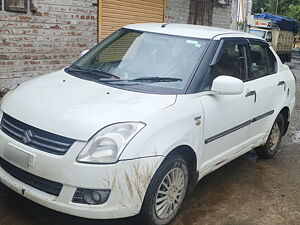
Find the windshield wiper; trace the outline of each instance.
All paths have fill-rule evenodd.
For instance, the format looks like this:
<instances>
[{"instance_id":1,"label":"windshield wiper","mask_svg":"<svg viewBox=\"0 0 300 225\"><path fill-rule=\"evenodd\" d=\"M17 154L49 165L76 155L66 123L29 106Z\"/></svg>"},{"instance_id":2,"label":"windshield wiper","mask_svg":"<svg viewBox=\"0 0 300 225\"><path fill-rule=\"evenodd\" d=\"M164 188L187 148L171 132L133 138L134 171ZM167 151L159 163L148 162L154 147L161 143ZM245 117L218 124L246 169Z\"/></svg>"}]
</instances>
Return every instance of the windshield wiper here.
<instances>
[{"instance_id":1,"label":"windshield wiper","mask_svg":"<svg viewBox=\"0 0 300 225\"><path fill-rule=\"evenodd\" d=\"M133 79L132 81L142 82L144 81L148 81L152 83L153 82L174 82L181 81L183 80L179 78L167 77L141 77L139 78Z\"/></svg>"},{"instance_id":2,"label":"windshield wiper","mask_svg":"<svg viewBox=\"0 0 300 225\"><path fill-rule=\"evenodd\" d=\"M99 82L107 82L105 83L114 82L146 82L152 83L159 82L174 82L181 81L183 80L179 78L167 77L139 77L141 78L129 79L120 79L108 80L104 80L100 79Z\"/></svg>"},{"instance_id":3,"label":"windshield wiper","mask_svg":"<svg viewBox=\"0 0 300 225\"><path fill-rule=\"evenodd\" d=\"M98 69L80 69L79 67L75 68L71 67L68 67L66 68L67 72L77 72L82 73L80 72L84 73L91 74L95 75L92 77L96 79L94 80L98 80L98 78L106 78L111 79L111 78L115 79L119 79L119 77L113 74L108 73Z\"/></svg>"},{"instance_id":4,"label":"windshield wiper","mask_svg":"<svg viewBox=\"0 0 300 225\"><path fill-rule=\"evenodd\" d=\"M107 78L120 79L120 77L116 75L109 73L99 69L91 69L86 71L98 74L100 73L102 76L102 77Z\"/></svg>"}]
</instances>

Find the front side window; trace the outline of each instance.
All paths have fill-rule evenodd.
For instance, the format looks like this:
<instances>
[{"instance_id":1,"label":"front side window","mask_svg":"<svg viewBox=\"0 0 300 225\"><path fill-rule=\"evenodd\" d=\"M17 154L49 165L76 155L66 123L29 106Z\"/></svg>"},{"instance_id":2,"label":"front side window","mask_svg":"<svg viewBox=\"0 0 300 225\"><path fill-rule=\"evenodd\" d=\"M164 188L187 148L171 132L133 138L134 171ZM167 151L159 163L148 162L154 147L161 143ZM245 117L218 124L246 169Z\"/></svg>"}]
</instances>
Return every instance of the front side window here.
<instances>
[{"instance_id":1,"label":"front side window","mask_svg":"<svg viewBox=\"0 0 300 225\"><path fill-rule=\"evenodd\" d=\"M265 49L267 50L268 64L268 66L269 74L273 74L277 72L277 61L274 55L270 49L269 48Z\"/></svg>"},{"instance_id":2,"label":"front side window","mask_svg":"<svg viewBox=\"0 0 300 225\"><path fill-rule=\"evenodd\" d=\"M231 76L235 77L242 80L246 80L246 76L247 74L245 64L246 66L245 59L245 46L247 45L243 44L235 43L235 41L225 41L220 50L215 62L210 66L209 77L208 79L209 81L207 88L211 87L213 80L217 77L222 75Z\"/></svg>"},{"instance_id":3,"label":"front side window","mask_svg":"<svg viewBox=\"0 0 300 225\"><path fill-rule=\"evenodd\" d=\"M202 55L208 44L209 40L160 34L154 33L132 31L125 29L121 29L103 41L91 51L71 66L66 72L76 76L80 74L80 77L88 79L107 85L115 86L119 88L128 88L135 90L159 93L181 93L186 87Z\"/></svg>"}]
</instances>

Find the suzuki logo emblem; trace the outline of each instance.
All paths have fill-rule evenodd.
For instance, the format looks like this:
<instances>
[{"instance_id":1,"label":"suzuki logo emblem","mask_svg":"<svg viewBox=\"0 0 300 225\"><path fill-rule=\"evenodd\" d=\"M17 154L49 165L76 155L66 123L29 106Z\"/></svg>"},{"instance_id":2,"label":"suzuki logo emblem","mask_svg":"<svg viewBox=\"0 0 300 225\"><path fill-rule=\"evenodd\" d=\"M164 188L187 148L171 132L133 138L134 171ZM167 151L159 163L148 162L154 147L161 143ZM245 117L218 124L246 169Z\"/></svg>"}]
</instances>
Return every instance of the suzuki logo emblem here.
<instances>
[{"instance_id":1,"label":"suzuki logo emblem","mask_svg":"<svg viewBox=\"0 0 300 225\"><path fill-rule=\"evenodd\" d=\"M32 139L34 136L32 132L30 131L32 130L28 130L24 132L24 135L22 139L23 139L23 143L26 144L27 144L32 141Z\"/></svg>"}]
</instances>

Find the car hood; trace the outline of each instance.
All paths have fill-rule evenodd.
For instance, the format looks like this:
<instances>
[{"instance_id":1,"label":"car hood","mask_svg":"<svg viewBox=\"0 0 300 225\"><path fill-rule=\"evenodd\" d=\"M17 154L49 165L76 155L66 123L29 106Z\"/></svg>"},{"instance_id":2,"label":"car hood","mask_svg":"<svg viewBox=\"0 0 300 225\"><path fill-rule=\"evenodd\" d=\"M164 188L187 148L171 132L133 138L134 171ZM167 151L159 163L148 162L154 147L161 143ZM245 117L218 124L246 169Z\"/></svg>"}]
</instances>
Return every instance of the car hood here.
<instances>
[{"instance_id":1,"label":"car hood","mask_svg":"<svg viewBox=\"0 0 300 225\"><path fill-rule=\"evenodd\" d=\"M103 127L113 123L128 121L141 121L147 123L147 119L159 111L170 105L174 104L176 97L175 95L163 95L140 93L111 87L90 81L77 78L68 74L62 70L57 72L42 76L21 85L6 98L1 107L4 112L18 120L35 127L49 132L78 140L87 140Z\"/></svg>"}]
</instances>

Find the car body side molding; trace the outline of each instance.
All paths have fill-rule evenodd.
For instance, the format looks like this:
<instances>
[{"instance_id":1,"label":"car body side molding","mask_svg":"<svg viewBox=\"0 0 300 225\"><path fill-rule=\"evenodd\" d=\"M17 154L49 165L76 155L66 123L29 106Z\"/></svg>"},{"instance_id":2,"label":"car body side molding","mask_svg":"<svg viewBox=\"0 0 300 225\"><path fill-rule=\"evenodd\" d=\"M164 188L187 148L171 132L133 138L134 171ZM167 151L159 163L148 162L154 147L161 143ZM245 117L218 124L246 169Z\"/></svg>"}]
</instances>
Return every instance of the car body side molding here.
<instances>
[{"instance_id":1,"label":"car body side molding","mask_svg":"<svg viewBox=\"0 0 300 225\"><path fill-rule=\"evenodd\" d=\"M205 140L205 144L207 144L218 139L227 135L238 130L247 126L254 122L255 122L273 114L274 112L274 110L272 110L270 111L265 113L259 116L255 117L254 118L247 121L234 127L224 131L218 134L213 136L206 139Z\"/></svg>"}]
</instances>

